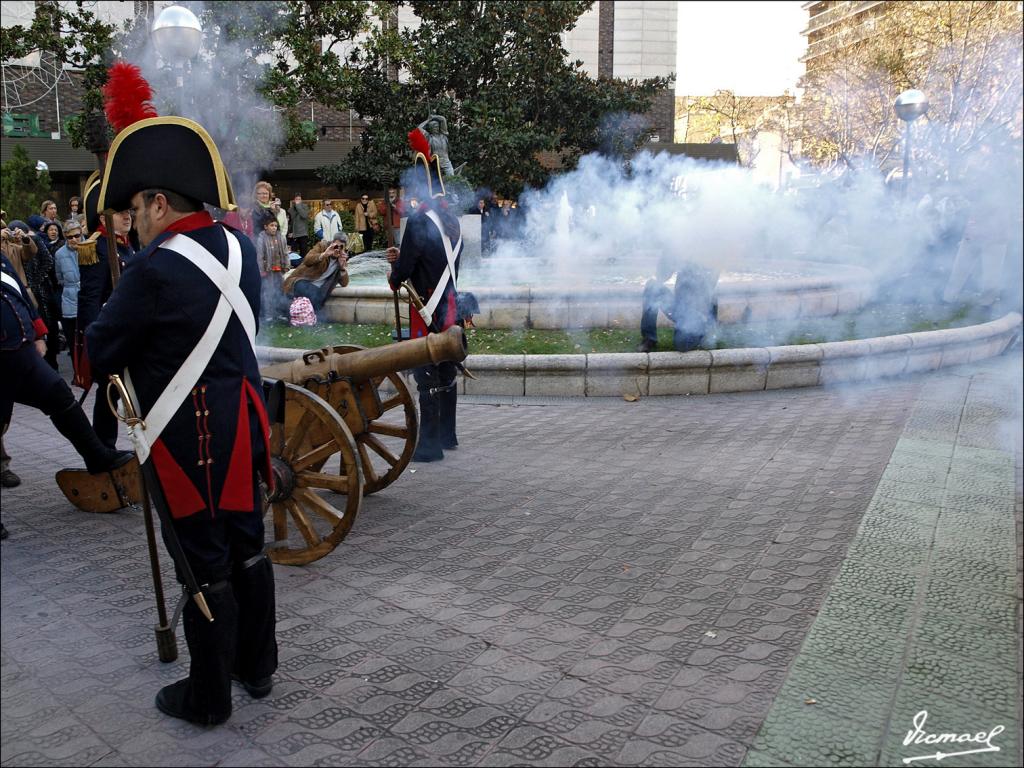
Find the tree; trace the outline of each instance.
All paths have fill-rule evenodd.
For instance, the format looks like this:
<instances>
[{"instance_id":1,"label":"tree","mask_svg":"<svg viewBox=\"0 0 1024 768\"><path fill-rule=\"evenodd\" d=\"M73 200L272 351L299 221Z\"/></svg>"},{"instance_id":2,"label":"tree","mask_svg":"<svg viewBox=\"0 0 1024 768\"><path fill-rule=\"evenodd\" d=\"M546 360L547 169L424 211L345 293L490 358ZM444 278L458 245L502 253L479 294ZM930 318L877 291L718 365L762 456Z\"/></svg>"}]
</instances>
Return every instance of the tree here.
<instances>
[{"instance_id":1,"label":"tree","mask_svg":"<svg viewBox=\"0 0 1024 768\"><path fill-rule=\"evenodd\" d=\"M367 25L367 5L359 0L250 3L243 10L235 3L183 2L197 13L203 27L203 44L197 59L189 65L184 90L177 89L176 72L160 60L150 37L149 19L144 16L128 21L123 29L102 22L78 0L74 10L52 0L37 2L35 19L28 28L16 26L2 29L4 60L18 59L35 52L48 53L64 64L85 69L85 111L71 128L74 146L87 146L89 117L102 111L101 87L106 81L108 65L117 57L139 65L153 88L159 114L179 114L194 118L210 131L228 168L237 176L247 177L270 166L281 153L314 146L315 128L304 122L296 107L302 102L316 97L344 78L343 63L332 50L342 41L352 41Z\"/></svg>"},{"instance_id":2,"label":"tree","mask_svg":"<svg viewBox=\"0 0 1024 768\"><path fill-rule=\"evenodd\" d=\"M17 25L0 28L0 46L4 61L18 60L34 54L54 58L57 64L83 69L83 113L73 118L68 125L74 147L87 146L86 126L90 115L99 114L102 110L102 98L99 90L106 80L106 70L111 62L110 57L116 34L115 26L103 22L79 0L75 2L74 9L54 0L37 0L33 22L28 28Z\"/></svg>"},{"instance_id":3,"label":"tree","mask_svg":"<svg viewBox=\"0 0 1024 768\"><path fill-rule=\"evenodd\" d=\"M929 175L957 176L962 170L964 159L981 143L997 135L1020 136L1022 107L1022 17L1019 2L906 2L886 2L884 14L869 28L848 26L837 33L832 54L803 77L804 96L797 110L798 140L803 155L822 167L889 167L897 164L904 129L892 106L899 93L911 87L926 92L932 105L926 118L916 121L915 164Z\"/></svg>"},{"instance_id":4,"label":"tree","mask_svg":"<svg viewBox=\"0 0 1024 768\"><path fill-rule=\"evenodd\" d=\"M787 95L776 97L740 97L730 90L719 90L712 96L699 96L694 98L689 106L687 140L708 141L715 137L724 138L737 145L737 150L741 164L749 167L753 165L759 152L758 136L760 132L767 130L782 132L784 126L783 111L792 99ZM695 136L698 131L703 135Z\"/></svg>"},{"instance_id":5,"label":"tree","mask_svg":"<svg viewBox=\"0 0 1024 768\"><path fill-rule=\"evenodd\" d=\"M179 91L175 81L179 73L161 61L145 25L135 25L120 38L119 55L140 65L157 95L159 114L178 114L195 119L209 131L234 178L238 194L246 195L255 179L283 153L314 146L317 131L298 111L299 104L331 89L336 82L344 78L343 63L332 51L340 42L351 41L365 28L367 8L360 0L292 2L278 0L247 4L243 12L233 3L183 2L197 14L204 31L199 55L188 66L186 89Z\"/></svg>"},{"instance_id":6,"label":"tree","mask_svg":"<svg viewBox=\"0 0 1024 768\"><path fill-rule=\"evenodd\" d=\"M16 144L9 160L0 166L0 205L7 213L6 222L16 219L26 220L29 215L39 213L39 206L42 201L50 197L52 186L48 171L38 172L22 144Z\"/></svg>"},{"instance_id":7,"label":"tree","mask_svg":"<svg viewBox=\"0 0 1024 768\"><path fill-rule=\"evenodd\" d=\"M560 38L592 3L461 0L454 2L410 2L421 23L417 29L400 30L395 23L378 24L351 57L349 74L334 103L351 107L370 121L359 147L338 164L321 169L321 178L330 183L382 186L396 182L409 163L407 133L432 113L446 116L453 164L465 163L463 174L469 184L516 194L526 185L543 185L551 171L540 162L541 153L554 154L570 168L581 154L612 143L618 134L608 116L647 112L657 91L670 85L668 78L653 78L640 82L588 78L578 62L569 62ZM374 3L375 18L391 19L395 3ZM632 147L641 144L650 132L634 131Z\"/></svg>"}]
</instances>

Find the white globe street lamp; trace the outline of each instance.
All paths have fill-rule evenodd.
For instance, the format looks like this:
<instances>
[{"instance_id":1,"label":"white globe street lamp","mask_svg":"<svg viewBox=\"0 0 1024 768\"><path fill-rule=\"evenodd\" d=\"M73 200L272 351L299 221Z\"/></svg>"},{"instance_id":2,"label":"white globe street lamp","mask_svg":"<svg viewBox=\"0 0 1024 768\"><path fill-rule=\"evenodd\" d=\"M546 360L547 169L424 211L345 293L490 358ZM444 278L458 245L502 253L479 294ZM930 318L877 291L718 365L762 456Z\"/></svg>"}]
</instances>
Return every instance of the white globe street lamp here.
<instances>
[{"instance_id":1,"label":"white globe street lamp","mask_svg":"<svg viewBox=\"0 0 1024 768\"><path fill-rule=\"evenodd\" d=\"M202 39L202 26L193 12L182 6L172 5L163 9L153 23L151 30L154 43L162 57L170 63L183 63L196 57L201 47Z\"/></svg>"},{"instance_id":2,"label":"white globe street lamp","mask_svg":"<svg viewBox=\"0 0 1024 768\"><path fill-rule=\"evenodd\" d=\"M178 94L178 112L183 111L184 93L184 69L198 54L202 45L202 27L198 19L192 11L180 5L172 5L163 9L152 24L151 33L154 44L162 58L175 69Z\"/></svg>"},{"instance_id":3,"label":"white globe street lamp","mask_svg":"<svg viewBox=\"0 0 1024 768\"><path fill-rule=\"evenodd\" d=\"M909 183L909 171L911 136L911 124L919 117L927 112L929 103L926 95L919 90L911 89L900 94L893 105L898 118L905 122L905 127L902 195L906 196Z\"/></svg>"}]
</instances>

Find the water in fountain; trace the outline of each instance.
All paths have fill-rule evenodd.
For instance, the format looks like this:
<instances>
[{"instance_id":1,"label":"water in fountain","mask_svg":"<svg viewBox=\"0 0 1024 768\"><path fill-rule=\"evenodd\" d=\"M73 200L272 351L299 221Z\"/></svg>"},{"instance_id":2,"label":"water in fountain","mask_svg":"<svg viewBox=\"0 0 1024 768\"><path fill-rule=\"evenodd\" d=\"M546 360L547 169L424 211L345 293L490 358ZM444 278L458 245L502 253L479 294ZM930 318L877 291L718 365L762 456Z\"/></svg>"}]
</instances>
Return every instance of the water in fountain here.
<instances>
[{"instance_id":1,"label":"water in fountain","mask_svg":"<svg viewBox=\"0 0 1024 768\"><path fill-rule=\"evenodd\" d=\"M390 266L386 259L384 250L372 250L349 256L347 268L349 273L350 283L358 285L371 285L381 287L387 287L387 276Z\"/></svg>"}]
</instances>

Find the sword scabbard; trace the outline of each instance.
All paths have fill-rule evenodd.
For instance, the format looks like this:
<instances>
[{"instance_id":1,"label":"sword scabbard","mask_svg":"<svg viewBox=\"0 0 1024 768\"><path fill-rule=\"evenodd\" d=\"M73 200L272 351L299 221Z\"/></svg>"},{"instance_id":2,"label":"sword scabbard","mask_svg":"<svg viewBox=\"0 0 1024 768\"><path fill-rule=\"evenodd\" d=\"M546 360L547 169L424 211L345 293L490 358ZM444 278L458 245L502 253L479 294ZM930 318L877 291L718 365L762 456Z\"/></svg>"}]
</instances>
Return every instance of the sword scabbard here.
<instances>
[{"instance_id":1,"label":"sword scabbard","mask_svg":"<svg viewBox=\"0 0 1024 768\"><path fill-rule=\"evenodd\" d=\"M197 591L192 596L196 603L200 611L208 621L213 622L214 619L203 594L201 591Z\"/></svg>"}]
</instances>

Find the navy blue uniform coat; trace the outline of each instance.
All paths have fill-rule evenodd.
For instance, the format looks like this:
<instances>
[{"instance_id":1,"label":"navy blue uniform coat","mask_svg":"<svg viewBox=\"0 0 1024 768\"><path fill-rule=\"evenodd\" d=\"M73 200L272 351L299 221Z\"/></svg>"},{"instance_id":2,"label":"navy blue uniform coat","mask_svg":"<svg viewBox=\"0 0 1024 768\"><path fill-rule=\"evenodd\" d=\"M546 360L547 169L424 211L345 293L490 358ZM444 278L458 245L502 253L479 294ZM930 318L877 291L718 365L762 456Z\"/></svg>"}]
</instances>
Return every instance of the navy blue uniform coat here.
<instances>
[{"instance_id":1,"label":"navy blue uniform coat","mask_svg":"<svg viewBox=\"0 0 1024 768\"><path fill-rule=\"evenodd\" d=\"M214 517L221 511L250 512L257 508L255 471L261 470L270 483L268 427L257 361L238 317L233 312L224 334L203 374L152 448L151 456L173 516L183 518L198 514ZM160 246L176 233L164 232L132 259L116 289L86 333L88 351L97 380L105 383L107 374L129 370L144 417L206 331L221 293L206 275L180 255ZM226 267L227 245L224 225L214 224L207 213L201 211L172 225L210 251ZM257 320L259 316L260 277L254 249L248 238L236 233L243 254L240 286Z\"/></svg>"}]
</instances>

